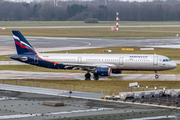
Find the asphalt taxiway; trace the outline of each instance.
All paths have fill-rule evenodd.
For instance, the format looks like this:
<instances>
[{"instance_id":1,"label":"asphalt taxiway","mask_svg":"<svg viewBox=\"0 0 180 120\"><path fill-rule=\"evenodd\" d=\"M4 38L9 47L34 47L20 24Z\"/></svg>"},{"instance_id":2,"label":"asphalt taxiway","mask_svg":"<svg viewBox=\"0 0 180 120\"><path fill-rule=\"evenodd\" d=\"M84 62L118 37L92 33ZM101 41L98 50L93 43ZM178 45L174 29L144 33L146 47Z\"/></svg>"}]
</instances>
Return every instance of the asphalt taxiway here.
<instances>
[{"instance_id":1,"label":"asphalt taxiway","mask_svg":"<svg viewBox=\"0 0 180 120\"><path fill-rule=\"evenodd\" d=\"M132 38L134 37L126 38L115 38L117 39L111 38L78 38L58 37L39 37L29 36L25 36L26 38L29 42L38 52L53 51L63 50L80 49L96 48L107 47L123 46L127 46L148 47L153 47L172 48L180 48L180 37L173 37L165 38L161 37L149 38L150 37L144 38ZM14 45L14 41L12 37L13 36L2 36L1 34L0 39L0 47L1 47L0 51L0 55L15 54L16 52Z\"/></svg>"},{"instance_id":2,"label":"asphalt taxiway","mask_svg":"<svg viewBox=\"0 0 180 120\"><path fill-rule=\"evenodd\" d=\"M0 70L0 79L35 79L52 80L85 80L85 76L84 78L85 73L68 73L64 71L65 72L38 72L24 71L6 70ZM134 81L157 81L180 81L180 74L159 74L159 79L155 78L155 74L112 74L111 77L100 77L99 80L113 80L118 81L116 80L125 81L129 81L127 80ZM94 80L94 78L92 74L91 80ZM110 78L112 79L107 79Z\"/></svg>"},{"instance_id":3,"label":"asphalt taxiway","mask_svg":"<svg viewBox=\"0 0 180 120\"><path fill-rule=\"evenodd\" d=\"M124 46L130 46L149 47L160 47L164 46L166 48L168 44L170 46L168 47L176 48L180 48L180 37L173 37L165 38L161 37L149 38L150 37L145 38L141 38L137 39L137 37L125 38L115 38L117 39L111 38L78 38L60 37L43 37L25 36L25 37L33 47L38 48L51 48L70 47L105 47ZM0 46L9 46L14 47L14 41L12 37L13 36L2 36L1 34L0 38L0 42L1 42Z\"/></svg>"}]
</instances>

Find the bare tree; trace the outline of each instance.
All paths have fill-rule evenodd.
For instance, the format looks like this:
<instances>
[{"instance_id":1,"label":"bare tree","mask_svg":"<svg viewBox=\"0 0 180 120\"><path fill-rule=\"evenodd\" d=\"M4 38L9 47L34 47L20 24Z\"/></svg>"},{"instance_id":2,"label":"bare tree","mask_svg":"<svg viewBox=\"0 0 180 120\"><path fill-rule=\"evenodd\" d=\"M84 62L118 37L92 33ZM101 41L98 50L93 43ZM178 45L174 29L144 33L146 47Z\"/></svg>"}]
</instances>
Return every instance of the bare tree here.
<instances>
[{"instance_id":1,"label":"bare tree","mask_svg":"<svg viewBox=\"0 0 180 120\"><path fill-rule=\"evenodd\" d=\"M61 1L57 7L51 2L45 2L39 3L35 2L27 3L17 3L0 0L0 20L4 21L33 20L50 21L55 20L53 21L75 20L80 20L84 21L87 18L93 18L97 19L101 21L105 21L109 20L114 21L116 18L116 12L118 9L119 15L119 17L121 21L179 21L180 19L180 1L174 0L162 1L158 0L150 2L127 2L111 1L107 1L107 7L102 0L87 2L77 2L79 1L73 2L74 1L68 2L63 2Z\"/></svg>"}]
</instances>

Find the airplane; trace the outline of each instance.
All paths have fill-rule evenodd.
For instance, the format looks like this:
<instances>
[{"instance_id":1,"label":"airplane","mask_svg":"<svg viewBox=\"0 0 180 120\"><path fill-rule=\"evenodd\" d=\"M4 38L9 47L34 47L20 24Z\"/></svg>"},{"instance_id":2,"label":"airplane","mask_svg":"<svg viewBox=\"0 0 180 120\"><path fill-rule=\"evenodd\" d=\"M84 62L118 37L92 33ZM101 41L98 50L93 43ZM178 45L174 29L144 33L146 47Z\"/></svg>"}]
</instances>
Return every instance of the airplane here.
<instances>
[{"instance_id":1,"label":"airplane","mask_svg":"<svg viewBox=\"0 0 180 120\"><path fill-rule=\"evenodd\" d=\"M75 69L87 71L85 75L85 80L90 80L91 76L90 72L91 73L95 74L94 75L95 80L99 80L99 76L111 76L112 73L118 74L122 74L124 70L145 71L155 71L155 78L160 78L156 71L160 71L173 69L177 66L175 62L171 61L168 57L160 55L152 54L99 54L60 54L42 53L38 53L29 43L19 31L12 31L15 44L17 52L17 55L11 55L10 58L15 60L29 64L47 68L56 69L72 69L77 70Z\"/></svg>"}]
</instances>

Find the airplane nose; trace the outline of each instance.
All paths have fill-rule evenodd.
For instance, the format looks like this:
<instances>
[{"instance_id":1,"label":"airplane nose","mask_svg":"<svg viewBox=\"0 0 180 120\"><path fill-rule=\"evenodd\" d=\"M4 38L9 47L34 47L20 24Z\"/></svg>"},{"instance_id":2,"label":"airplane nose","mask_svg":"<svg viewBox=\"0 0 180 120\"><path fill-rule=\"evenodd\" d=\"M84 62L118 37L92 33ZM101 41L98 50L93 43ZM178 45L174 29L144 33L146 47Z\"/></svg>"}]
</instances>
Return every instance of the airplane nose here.
<instances>
[{"instance_id":1,"label":"airplane nose","mask_svg":"<svg viewBox=\"0 0 180 120\"><path fill-rule=\"evenodd\" d=\"M177 67L177 64L174 62L172 62L170 66L172 70L173 69Z\"/></svg>"}]
</instances>

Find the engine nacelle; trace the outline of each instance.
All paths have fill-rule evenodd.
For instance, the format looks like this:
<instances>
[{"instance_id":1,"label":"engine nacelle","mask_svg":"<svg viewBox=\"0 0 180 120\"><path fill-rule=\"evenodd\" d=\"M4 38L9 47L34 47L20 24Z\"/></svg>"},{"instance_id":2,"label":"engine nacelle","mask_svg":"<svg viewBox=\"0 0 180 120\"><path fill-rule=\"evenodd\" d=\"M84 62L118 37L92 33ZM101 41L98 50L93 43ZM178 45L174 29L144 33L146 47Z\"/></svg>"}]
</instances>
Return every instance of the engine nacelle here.
<instances>
[{"instance_id":1,"label":"engine nacelle","mask_svg":"<svg viewBox=\"0 0 180 120\"><path fill-rule=\"evenodd\" d=\"M113 72L112 71L110 67L101 67L97 68L95 72L97 75L106 76L111 76L109 75Z\"/></svg>"},{"instance_id":2,"label":"engine nacelle","mask_svg":"<svg viewBox=\"0 0 180 120\"><path fill-rule=\"evenodd\" d=\"M123 70L117 69L112 69L112 73L117 74L122 74L123 72Z\"/></svg>"}]
</instances>

